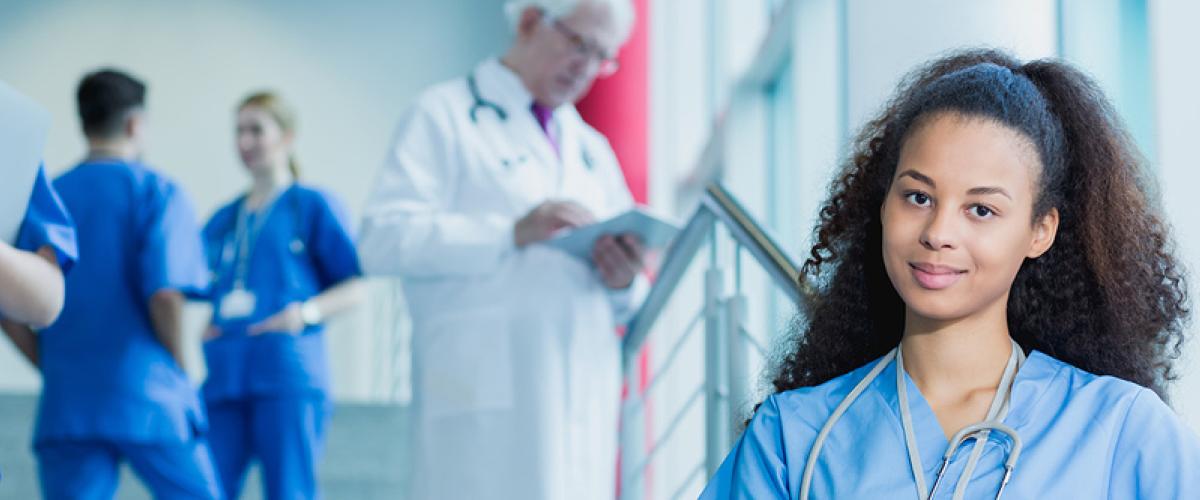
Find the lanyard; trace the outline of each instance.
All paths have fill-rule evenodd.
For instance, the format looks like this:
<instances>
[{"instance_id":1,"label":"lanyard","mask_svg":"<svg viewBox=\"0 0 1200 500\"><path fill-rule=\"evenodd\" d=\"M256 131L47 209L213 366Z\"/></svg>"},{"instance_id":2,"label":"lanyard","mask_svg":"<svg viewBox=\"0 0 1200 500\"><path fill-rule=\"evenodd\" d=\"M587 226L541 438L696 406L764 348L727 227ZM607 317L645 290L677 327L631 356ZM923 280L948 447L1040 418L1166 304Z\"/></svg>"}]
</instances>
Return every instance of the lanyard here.
<instances>
[{"instance_id":1,"label":"lanyard","mask_svg":"<svg viewBox=\"0 0 1200 500\"><path fill-rule=\"evenodd\" d=\"M277 190L257 211L252 213L247 209L246 204L248 196L243 197L239 204L234 233L227 237L223 253L223 265L233 267L234 289L244 289L248 272L249 262L264 227L275 207L279 198L285 194L287 188ZM252 224L250 218L254 219Z\"/></svg>"}]
</instances>

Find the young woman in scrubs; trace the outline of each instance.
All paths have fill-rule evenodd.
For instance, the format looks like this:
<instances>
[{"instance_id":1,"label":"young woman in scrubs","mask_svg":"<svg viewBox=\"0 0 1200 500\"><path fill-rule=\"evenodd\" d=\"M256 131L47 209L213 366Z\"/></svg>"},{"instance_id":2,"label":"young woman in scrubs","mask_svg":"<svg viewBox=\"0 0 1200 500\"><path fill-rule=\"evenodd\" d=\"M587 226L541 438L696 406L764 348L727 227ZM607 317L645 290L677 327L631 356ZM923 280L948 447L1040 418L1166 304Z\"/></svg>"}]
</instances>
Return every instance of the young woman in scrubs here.
<instances>
[{"instance_id":1,"label":"young woman in scrubs","mask_svg":"<svg viewBox=\"0 0 1200 500\"><path fill-rule=\"evenodd\" d=\"M257 93L246 98L237 109L237 148L252 181L248 191L215 213L203 231L214 278L211 294L214 315L203 345L209 373L202 389L210 415L210 440L220 478L227 498L237 498L251 459L260 462L266 498L317 498L317 470L328 413L329 370L322 325L325 319L360 301L360 270L350 229L341 206L330 195L299 183L292 151L295 131L294 115L281 99L270 93Z\"/></svg>"},{"instance_id":2,"label":"young woman in scrubs","mask_svg":"<svg viewBox=\"0 0 1200 500\"><path fill-rule=\"evenodd\" d=\"M1187 312L1182 270L1172 255L1169 234L1143 176L1145 164L1097 87L1079 71L1057 61L1020 62L1000 52L972 51L937 60L910 76L889 105L862 131L816 226L816 242L802 273L816 288L805 303L803 327L789 344L773 382L776 391L758 407L742 437L712 479L701 498L1135 498L1200 498L1200 442L1162 400L1180 346Z\"/></svg>"}]
</instances>

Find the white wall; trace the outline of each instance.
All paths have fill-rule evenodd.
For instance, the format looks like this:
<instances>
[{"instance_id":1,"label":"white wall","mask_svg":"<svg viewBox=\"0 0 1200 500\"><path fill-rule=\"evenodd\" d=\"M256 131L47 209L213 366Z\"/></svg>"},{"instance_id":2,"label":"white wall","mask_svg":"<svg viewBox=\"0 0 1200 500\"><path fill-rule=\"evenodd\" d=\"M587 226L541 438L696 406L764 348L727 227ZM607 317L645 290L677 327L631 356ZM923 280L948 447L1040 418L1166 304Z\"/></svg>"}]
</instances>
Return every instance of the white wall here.
<instances>
[{"instance_id":1,"label":"white wall","mask_svg":"<svg viewBox=\"0 0 1200 500\"><path fill-rule=\"evenodd\" d=\"M711 129L715 103L709 102L709 86L706 81L710 71L710 58L705 49L711 42L711 34L706 31L706 10L698 0L655 0L650 3L650 84L649 199L652 204L668 213L674 213L680 184L697 160ZM683 218L688 213L675 213Z\"/></svg>"},{"instance_id":2,"label":"white wall","mask_svg":"<svg viewBox=\"0 0 1200 500\"><path fill-rule=\"evenodd\" d=\"M852 134L868 119L880 109L893 92L900 78L918 65L940 54L957 48L986 46L1007 49L1022 59L1054 56L1056 48L1056 20L1054 0L907 0L900 2L884 0L847 0L846 11L848 125Z\"/></svg>"},{"instance_id":3,"label":"white wall","mask_svg":"<svg viewBox=\"0 0 1200 500\"><path fill-rule=\"evenodd\" d=\"M235 195L247 184L233 146L233 107L251 89L275 88L296 105L300 118L298 157L306 181L332 190L357 214L399 114L423 86L467 72L481 57L502 51L509 37L498 0L370 0L349 2L268 0L252 2L225 0L201 2L129 0L59 0L33 2L4 2L0 7L0 77L51 110L54 121L46 152L47 167L56 172L68 167L85 153L74 110L74 89L83 73L102 65L116 65L142 78L149 84L150 142L145 159L183 183L204 218ZM394 355L403 326L391 309L396 305L390 286L377 283L372 304L332 325L329 334L334 367L334 396L343 399L391 399L404 389L393 387L401 357ZM0 341L0 390L36 391L38 378L14 353L8 342ZM193 335L204 320L203 309L188 312ZM193 351L193 368L200 361Z\"/></svg>"},{"instance_id":4,"label":"white wall","mask_svg":"<svg viewBox=\"0 0 1200 500\"><path fill-rule=\"evenodd\" d=\"M1200 18L1200 3L1177 0L1163 0L1150 2L1151 42L1154 58L1158 176L1169 221L1174 228L1180 256L1191 272L1191 287L1193 311L1200 288L1200 226L1195 205L1196 189L1200 187L1200 170L1197 166L1196 139L1200 132L1200 69L1197 65L1195 51L1200 45L1200 32L1195 27ZM1189 329L1193 339L1186 345L1184 362L1180 368L1184 378L1174 387L1172 404L1196 430L1200 431L1200 340L1194 337L1199 332L1195 319Z\"/></svg>"}]
</instances>

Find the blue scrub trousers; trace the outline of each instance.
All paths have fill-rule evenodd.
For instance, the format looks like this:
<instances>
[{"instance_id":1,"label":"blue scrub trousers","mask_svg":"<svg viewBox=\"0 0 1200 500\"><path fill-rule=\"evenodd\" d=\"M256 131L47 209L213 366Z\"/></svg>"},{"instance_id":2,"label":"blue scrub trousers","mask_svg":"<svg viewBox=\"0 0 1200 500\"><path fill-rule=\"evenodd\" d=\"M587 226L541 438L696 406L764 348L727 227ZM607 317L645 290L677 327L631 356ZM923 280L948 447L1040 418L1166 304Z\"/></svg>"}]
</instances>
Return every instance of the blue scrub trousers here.
<instances>
[{"instance_id":1,"label":"blue scrub trousers","mask_svg":"<svg viewBox=\"0 0 1200 500\"><path fill-rule=\"evenodd\" d=\"M276 396L207 402L209 417L209 437L218 473L226 498L237 498L242 488L251 458L260 461L265 498L269 500L284 499L319 499L316 471L323 448L324 431L329 412L325 397L299 396Z\"/></svg>"},{"instance_id":2,"label":"blue scrub trousers","mask_svg":"<svg viewBox=\"0 0 1200 500\"><path fill-rule=\"evenodd\" d=\"M125 459L156 499L201 499L210 500L222 498L209 447L205 439L197 438L187 443L140 443L111 440L67 440L43 442L35 446L39 464L39 476L43 499L50 500L111 500L117 491L120 461Z\"/></svg>"}]
</instances>

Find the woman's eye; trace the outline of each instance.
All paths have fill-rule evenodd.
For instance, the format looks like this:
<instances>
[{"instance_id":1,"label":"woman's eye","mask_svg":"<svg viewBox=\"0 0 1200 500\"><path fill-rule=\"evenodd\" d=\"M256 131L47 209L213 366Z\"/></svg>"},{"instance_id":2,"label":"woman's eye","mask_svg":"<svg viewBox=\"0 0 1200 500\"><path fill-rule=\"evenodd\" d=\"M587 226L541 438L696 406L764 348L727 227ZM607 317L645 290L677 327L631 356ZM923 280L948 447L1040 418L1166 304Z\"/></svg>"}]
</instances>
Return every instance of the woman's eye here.
<instances>
[{"instance_id":1,"label":"woman's eye","mask_svg":"<svg viewBox=\"0 0 1200 500\"><path fill-rule=\"evenodd\" d=\"M985 206L979 205L975 205L970 209L972 214L980 218L986 218L991 216L995 213L993 210Z\"/></svg>"},{"instance_id":2,"label":"woman's eye","mask_svg":"<svg viewBox=\"0 0 1200 500\"><path fill-rule=\"evenodd\" d=\"M909 202L919 206L925 206L929 204L931 200L929 196L924 193L918 192L912 192L907 194L906 193L906 198Z\"/></svg>"}]
</instances>

